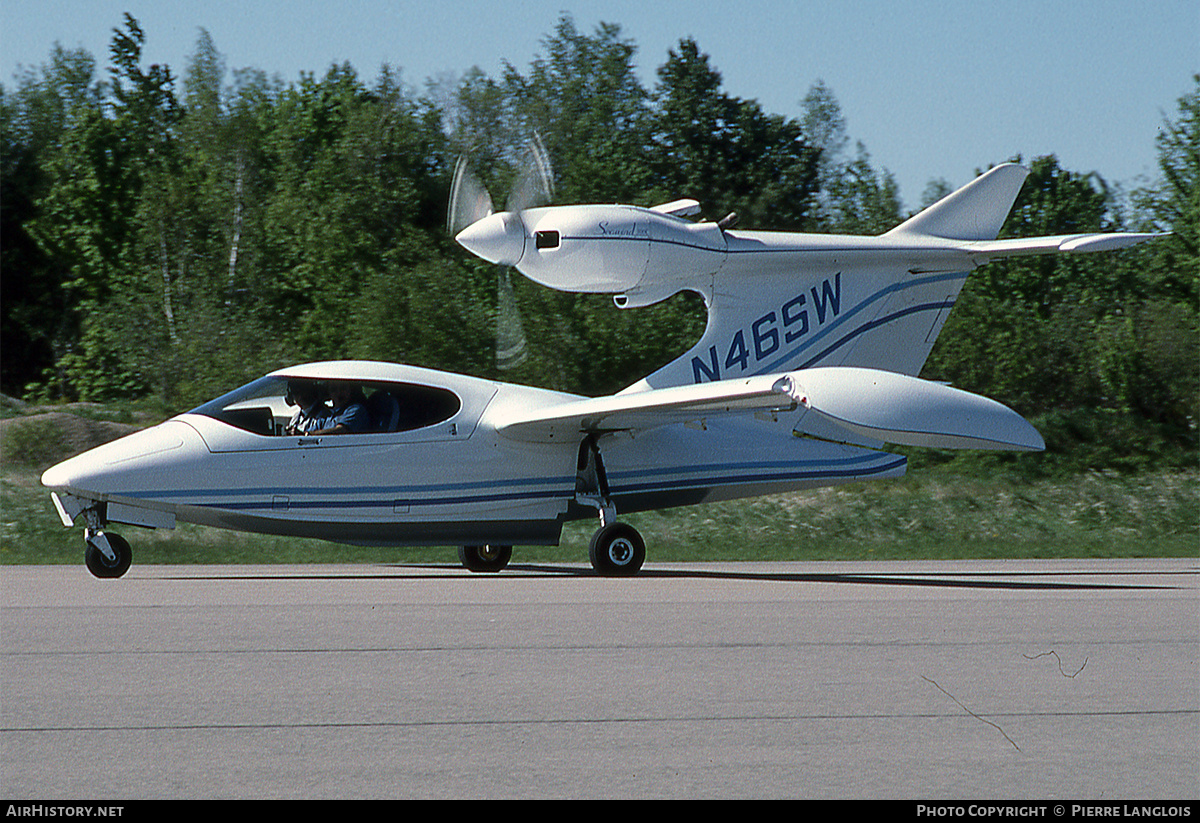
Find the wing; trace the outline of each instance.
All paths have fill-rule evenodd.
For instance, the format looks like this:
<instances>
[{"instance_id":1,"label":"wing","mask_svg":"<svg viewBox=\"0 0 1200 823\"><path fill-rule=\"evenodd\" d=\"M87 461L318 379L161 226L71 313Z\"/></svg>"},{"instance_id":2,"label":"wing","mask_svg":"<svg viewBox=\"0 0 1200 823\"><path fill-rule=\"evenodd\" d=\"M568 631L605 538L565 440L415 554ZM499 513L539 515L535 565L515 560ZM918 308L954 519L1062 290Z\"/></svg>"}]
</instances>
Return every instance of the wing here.
<instances>
[{"instance_id":1,"label":"wing","mask_svg":"<svg viewBox=\"0 0 1200 823\"><path fill-rule=\"evenodd\" d=\"M569 402L527 411L509 412L496 421L496 430L505 437L528 442L552 442L577 439L581 434L647 430L668 424L700 421L713 416L751 411L794 411L803 399L792 375L774 374L745 379L718 381L696 385L672 387Z\"/></svg>"}]
</instances>

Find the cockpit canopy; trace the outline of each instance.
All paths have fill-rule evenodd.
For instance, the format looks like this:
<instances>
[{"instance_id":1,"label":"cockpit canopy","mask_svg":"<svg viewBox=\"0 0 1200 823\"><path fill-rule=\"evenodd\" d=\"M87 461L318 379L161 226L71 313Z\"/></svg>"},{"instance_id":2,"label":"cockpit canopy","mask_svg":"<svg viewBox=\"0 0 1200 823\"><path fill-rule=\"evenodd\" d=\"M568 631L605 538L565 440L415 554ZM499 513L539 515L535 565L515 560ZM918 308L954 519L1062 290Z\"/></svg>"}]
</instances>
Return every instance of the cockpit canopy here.
<instances>
[{"instance_id":1,"label":"cockpit canopy","mask_svg":"<svg viewBox=\"0 0 1200 823\"><path fill-rule=\"evenodd\" d=\"M343 386L360 390L371 422L361 433L401 432L432 426L454 417L463 406L459 395L445 388L412 383L290 377L277 374L263 377L196 408L190 413L204 415L256 434L267 436L283 435L301 403L315 403L332 412L329 399L334 388Z\"/></svg>"}]
</instances>

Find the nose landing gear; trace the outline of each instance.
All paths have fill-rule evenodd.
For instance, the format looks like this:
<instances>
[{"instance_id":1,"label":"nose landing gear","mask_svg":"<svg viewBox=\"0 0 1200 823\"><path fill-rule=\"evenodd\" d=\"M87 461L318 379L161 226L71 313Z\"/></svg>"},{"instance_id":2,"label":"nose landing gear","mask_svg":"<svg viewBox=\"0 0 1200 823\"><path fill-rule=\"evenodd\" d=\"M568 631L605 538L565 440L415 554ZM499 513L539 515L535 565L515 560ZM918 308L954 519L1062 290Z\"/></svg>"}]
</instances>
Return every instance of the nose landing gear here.
<instances>
[{"instance_id":1,"label":"nose landing gear","mask_svg":"<svg viewBox=\"0 0 1200 823\"><path fill-rule=\"evenodd\" d=\"M90 572L96 577L105 579L118 578L126 573L132 563L132 552L129 543L120 535L87 529L85 533L85 564Z\"/></svg>"},{"instance_id":2,"label":"nose landing gear","mask_svg":"<svg viewBox=\"0 0 1200 823\"><path fill-rule=\"evenodd\" d=\"M98 508L94 507L83 510L87 526L84 531L85 545L85 565L95 577L105 579L119 578L127 572L132 562L132 552L129 543L119 535L104 531L105 520Z\"/></svg>"}]
</instances>

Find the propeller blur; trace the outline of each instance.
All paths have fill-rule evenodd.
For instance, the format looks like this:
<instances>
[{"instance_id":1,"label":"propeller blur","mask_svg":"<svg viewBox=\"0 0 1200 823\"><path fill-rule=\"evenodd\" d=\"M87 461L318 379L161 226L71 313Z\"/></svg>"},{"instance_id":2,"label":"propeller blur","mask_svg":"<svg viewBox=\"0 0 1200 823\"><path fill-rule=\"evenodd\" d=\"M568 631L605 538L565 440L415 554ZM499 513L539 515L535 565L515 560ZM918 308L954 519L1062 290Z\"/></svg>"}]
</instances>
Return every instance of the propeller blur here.
<instances>
[{"instance_id":1,"label":"propeller blur","mask_svg":"<svg viewBox=\"0 0 1200 823\"><path fill-rule=\"evenodd\" d=\"M523 228L513 228L511 240L514 248L493 250L494 255L478 255L483 259L506 267L498 276L496 327L496 366L503 371L515 368L528 360L527 340L511 282L511 267L521 258L520 250L515 247L518 242L523 246ZM501 221L519 222L521 210L550 203L554 196L553 172L548 155L539 135L535 134L526 149L520 171L511 189ZM458 159L452 181L447 225L451 235L460 239L464 233L469 235L476 226L485 225L494 212L493 202L486 189L472 171L468 159L464 156Z\"/></svg>"}]
</instances>

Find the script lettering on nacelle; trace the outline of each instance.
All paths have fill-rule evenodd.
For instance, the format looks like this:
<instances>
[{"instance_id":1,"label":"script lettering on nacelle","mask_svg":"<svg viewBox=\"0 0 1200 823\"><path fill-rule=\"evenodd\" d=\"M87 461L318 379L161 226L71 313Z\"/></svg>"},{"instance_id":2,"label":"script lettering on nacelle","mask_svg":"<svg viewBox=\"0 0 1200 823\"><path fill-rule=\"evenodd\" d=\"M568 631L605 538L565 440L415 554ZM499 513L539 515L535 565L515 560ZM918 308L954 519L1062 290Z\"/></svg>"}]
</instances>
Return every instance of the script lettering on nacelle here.
<instances>
[{"instance_id":1,"label":"script lettering on nacelle","mask_svg":"<svg viewBox=\"0 0 1200 823\"><path fill-rule=\"evenodd\" d=\"M831 280L823 280L819 288L815 286L793 297L777 309L768 312L755 320L747 327L736 331L726 346L719 348L716 344L709 347L707 360L700 357L691 358L695 383L714 381L742 374L761 361L776 354L784 346L797 342L815 328L819 328L840 314L841 306L840 272ZM720 355L721 349L725 351L723 360Z\"/></svg>"},{"instance_id":2,"label":"script lettering on nacelle","mask_svg":"<svg viewBox=\"0 0 1200 823\"><path fill-rule=\"evenodd\" d=\"M608 221L599 221L598 226L601 236L608 237L626 237L642 239L649 239L649 228L645 225L639 225L635 223L624 223L614 226Z\"/></svg>"}]
</instances>

